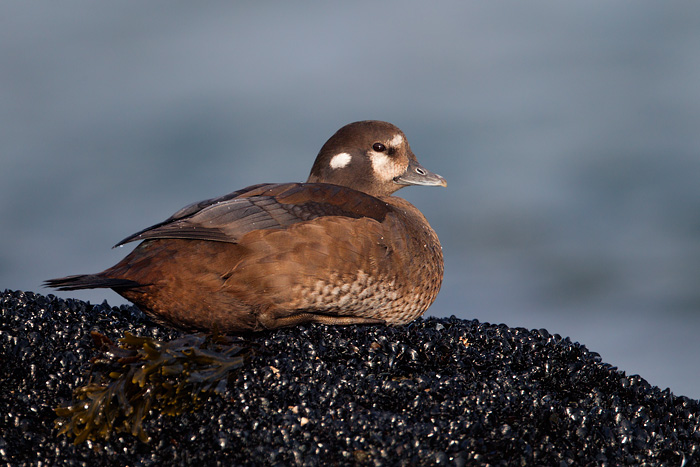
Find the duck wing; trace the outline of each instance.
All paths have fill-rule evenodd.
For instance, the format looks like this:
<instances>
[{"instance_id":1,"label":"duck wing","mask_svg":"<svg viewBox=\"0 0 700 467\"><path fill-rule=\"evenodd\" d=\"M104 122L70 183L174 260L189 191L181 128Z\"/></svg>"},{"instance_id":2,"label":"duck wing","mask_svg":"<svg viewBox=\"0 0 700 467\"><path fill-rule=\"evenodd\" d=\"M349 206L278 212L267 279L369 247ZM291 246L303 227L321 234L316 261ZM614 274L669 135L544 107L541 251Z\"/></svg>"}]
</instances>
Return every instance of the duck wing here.
<instances>
[{"instance_id":1,"label":"duck wing","mask_svg":"<svg viewBox=\"0 0 700 467\"><path fill-rule=\"evenodd\" d=\"M294 224L328 216L340 216L352 218L369 217L381 222L392 209L390 205L376 197L345 187L321 183L288 183L286 184L264 184L254 185L220 197L206 200L186 206L161 223L156 224L132 235L119 242L115 247L134 241L150 239L193 239L236 243L245 234L255 230L282 229Z\"/></svg>"}]
</instances>

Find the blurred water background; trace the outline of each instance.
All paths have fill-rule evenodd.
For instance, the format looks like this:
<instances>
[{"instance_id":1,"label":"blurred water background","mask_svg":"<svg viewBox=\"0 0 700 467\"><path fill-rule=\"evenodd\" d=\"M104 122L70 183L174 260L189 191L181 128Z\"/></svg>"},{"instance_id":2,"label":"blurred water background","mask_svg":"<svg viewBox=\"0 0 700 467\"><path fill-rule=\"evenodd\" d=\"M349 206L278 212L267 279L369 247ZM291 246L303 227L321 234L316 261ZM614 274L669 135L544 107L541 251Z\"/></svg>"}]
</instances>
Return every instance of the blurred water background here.
<instances>
[{"instance_id":1,"label":"blurred water background","mask_svg":"<svg viewBox=\"0 0 700 467\"><path fill-rule=\"evenodd\" d=\"M184 205L258 182L304 181L319 147L338 127L358 119L383 119L402 127L423 165L449 179L449 189L408 188L399 192L422 210L442 239L447 273L440 296L428 313L547 330L586 344L607 362L678 394L700 399L700 25L700 3L647 1L495 2L97 2L2 2L0 11L0 287L50 293L39 284L46 278L99 271L114 264L132 248L109 249L125 236L165 218ZM126 302L110 290L57 294L116 305Z\"/></svg>"}]
</instances>

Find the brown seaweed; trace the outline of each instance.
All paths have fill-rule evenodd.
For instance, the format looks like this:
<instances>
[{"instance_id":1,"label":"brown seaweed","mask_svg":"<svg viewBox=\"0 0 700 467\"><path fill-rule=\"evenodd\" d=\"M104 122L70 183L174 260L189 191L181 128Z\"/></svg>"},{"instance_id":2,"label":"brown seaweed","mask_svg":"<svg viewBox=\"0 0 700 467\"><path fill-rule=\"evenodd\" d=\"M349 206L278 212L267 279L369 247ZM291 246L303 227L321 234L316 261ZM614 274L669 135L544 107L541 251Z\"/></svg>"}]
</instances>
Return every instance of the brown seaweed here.
<instances>
[{"instance_id":1,"label":"brown seaweed","mask_svg":"<svg viewBox=\"0 0 700 467\"><path fill-rule=\"evenodd\" d=\"M73 403L55 408L59 433L75 436L74 444L78 444L86 440L108 439L113 432L127 432L146 443L150 439L143 426L143 419L154 409L166 415L177 415L198 409L212 394L223 394L230 377L245 364L251 353L250 345L240 342L234 342L222 335L189 335L170 341L162 341L152 338L135 336L127 332L117 345L100 333L92 332L93 341L103 354L94 359L89 383L74 390Z\"/></svg>"}]
</instances>

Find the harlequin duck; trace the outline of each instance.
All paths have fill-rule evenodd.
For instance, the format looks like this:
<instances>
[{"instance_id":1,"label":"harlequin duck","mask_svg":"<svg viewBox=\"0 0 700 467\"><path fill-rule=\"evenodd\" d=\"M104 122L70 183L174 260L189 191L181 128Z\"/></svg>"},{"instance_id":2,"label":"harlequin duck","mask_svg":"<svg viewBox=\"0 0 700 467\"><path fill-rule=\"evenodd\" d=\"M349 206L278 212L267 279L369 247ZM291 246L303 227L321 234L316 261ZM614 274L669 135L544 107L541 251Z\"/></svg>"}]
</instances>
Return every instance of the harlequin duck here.
<instances>
[{"instance_id":1,"label":"harlequin duck","mask_svg":"<svg viewBox=\"0 0 700 467\"><path fill-rule=\"evenodd\" d=\"M118 264L98 274L70 276L46 281L46 285L62 290L109 287L156 319L182 328L231 332L255 331L312 322L341 325L360 324L405 324L422 315L435 300L443 279L443 256L438 237L419 210L402 198L390 195L407 185L446 186L446 179L423 168L416 159L403 132L389 122L360 121L342 127L322 146L306 183L260 184L187 206L164 221L123 239L116 246L139 240L144 240Z\"/></svg>"}]
</instances>

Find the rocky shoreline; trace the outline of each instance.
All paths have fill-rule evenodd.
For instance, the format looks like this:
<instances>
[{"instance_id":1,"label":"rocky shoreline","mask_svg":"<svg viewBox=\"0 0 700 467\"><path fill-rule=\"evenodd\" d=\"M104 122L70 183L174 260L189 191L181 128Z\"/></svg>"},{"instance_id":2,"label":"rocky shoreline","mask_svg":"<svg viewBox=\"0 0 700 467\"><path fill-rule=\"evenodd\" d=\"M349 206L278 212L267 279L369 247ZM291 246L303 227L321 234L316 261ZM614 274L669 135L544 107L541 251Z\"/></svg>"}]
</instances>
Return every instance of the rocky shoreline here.
<instances>
[{"instance_id":1,"label":"rocky shoreline","mask_svg":"<svg viewBox=\"0 0 700 467\"><path fill-rule=\"evenodd\" d=\"M93 357L99 355L90 334L94 330L115 341L126 333L168 341L186 334L155 324L134 307L113 307L7 289L0 297L0 406L6 407L0 415L0 465L240 465L309 465L332 464L377 465L618 465L700 465L700 402L649 385L643 378L619 371L582 345L543 330L530 330L457 319L421 319L405 327L361 326L351 327L305 326L246 336L256 349L243 367L231 379L222 395L212 395L196 410L173 416L152 412L142 422L151 439L147 444L129 434L115 433L107 440L95 439L74 446L72 438L57 433L55 408L71 401L74 389L87 383Z\"/></svg>"}]
</instances>

